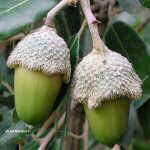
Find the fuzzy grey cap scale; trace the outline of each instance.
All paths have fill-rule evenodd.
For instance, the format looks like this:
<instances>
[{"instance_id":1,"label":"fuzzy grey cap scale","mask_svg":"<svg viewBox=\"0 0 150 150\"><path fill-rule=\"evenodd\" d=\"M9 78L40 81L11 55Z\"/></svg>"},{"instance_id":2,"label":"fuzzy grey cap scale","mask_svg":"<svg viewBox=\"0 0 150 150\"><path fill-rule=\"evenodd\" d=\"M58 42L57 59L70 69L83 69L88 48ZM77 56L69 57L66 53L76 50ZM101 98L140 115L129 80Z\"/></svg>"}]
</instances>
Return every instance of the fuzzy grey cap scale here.
<instances>
[{"instance_id":1,"label":"fuzzy grey cap scale","mask_svg":"<svg viewBox=\"0 0 150 150\"><path fill-rule=\"evenodd\" d=\"M70 51L67 46L65 42L62 38L57 35L54 29L46 26L43 26L42 28L35 32L26 36L23 40L19 42L15 48L11 53L7 61L7 65L11 68L21 67L33 71L38 71L42 72L47 75L55 74L59 74L59 73L63 74L63 78L64 82L68 83L70 79L71 70L70 59Z\"/></svg>"},{"instance_id":2,"label":"fuzzy grey cap scale","mask_svg":"<svg viewBox=\"0 0 150 150\"><path fill-rule=\"evenodd\" d=\"M111 100L114 100L118 98L133 99L137 99L141 97L142 95L142 87L141 89L142 82L138 76L134 71L131 64L127 59L118 53L114 52L110 50L106 47L107 50L104 53L103 58L101 54L95 50L94 49L91 53L84 57L82 61L80 62L76 68L73 78L71 88L71 92L72 98L76 100L81 103L85 103L87 104L89 109L93 109L94 108L102 106L102 102L111 102Z\"/></svg>"}]
</instances>

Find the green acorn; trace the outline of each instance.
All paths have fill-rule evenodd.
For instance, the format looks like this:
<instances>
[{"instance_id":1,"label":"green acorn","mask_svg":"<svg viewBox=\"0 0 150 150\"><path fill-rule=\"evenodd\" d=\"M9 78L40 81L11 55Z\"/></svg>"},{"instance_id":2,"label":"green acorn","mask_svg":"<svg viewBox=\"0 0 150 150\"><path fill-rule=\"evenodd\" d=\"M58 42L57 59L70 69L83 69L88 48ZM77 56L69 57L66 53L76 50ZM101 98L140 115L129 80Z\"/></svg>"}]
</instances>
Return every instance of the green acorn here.
<instances>
[{"instance_id":1,"label":"green acorn","mask_svg":"<svg viewBox=\"0 0 150 150\"><path fill-rule=\"evenodd\" d=\"M83 103L87 119L88 119L91 130L96 139L102 143L107 145L112 146L118 142L126 131L128 124L128 118L130 103L131 99L137 99L142 96L142 91L141 86L142 82L138 76L134 71L131 65L126 58L117 53L110 50L104 45L104 49L103 53L94 49L93 49L91 53L84 57L82 61L77 65L73 78L71 92L72 98L78 102Z\"/></svg>"},{"instance_id":2,"label":"green acorn","mask_svg":"<svg viewBox=\"0 0 150 150\"><path fill-rule=\"evenodd\" d=\"M35 32L26 36L23 40L19 42L15 48L11 53L7 61L7 65L11 68L15 69L14 85L15 93L15 104L17 113L19 118L30 124L34 125L44 121L48 116L51 111L56 98L58 96L62 83L63 82L68 83L70 79L71 68L70 65L70 52L65 42L62 38L57 35L54 29L46 26L44 26Z\"/></svg>"}]
</instances>

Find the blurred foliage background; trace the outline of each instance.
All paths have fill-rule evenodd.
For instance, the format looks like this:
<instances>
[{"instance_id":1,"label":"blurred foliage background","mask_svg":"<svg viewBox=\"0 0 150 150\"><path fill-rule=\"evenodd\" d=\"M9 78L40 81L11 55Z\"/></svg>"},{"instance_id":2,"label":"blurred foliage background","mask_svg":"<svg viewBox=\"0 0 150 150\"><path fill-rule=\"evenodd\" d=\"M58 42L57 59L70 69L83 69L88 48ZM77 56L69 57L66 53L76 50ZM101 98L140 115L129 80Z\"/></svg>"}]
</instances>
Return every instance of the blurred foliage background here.
<instances>
[{"instance_id":1,"label":"blurred foliage background","mask_svg":"<svg viewBox=\"0 0 150 150\"><path fill-rule=\"evenodd\" d=\"M111 19L108 13L108 9L104 14L101 2L102 0L91 0L92 4L99 6L98 10L93 10L96 16L102 23L100 30L101 36L109 48L118 52L125 56L132 63L135 70L139 75L143 82L143 95L142 99L135 101L131 104L128 130L121 142L121 149L138 150L150 150L150 101L149 103L150 95L150 20L150 0L117 0L111 13ZM37 150L40 144L39 144L37 139L33 138L33 135L37 133L42 126L42 124L33 128L18 119L15 110L14 103L13 80L14 71L7 68L6 61L8 56L17 43L29 33L42 26L48 11L54 7L60 0L4 0L6 1L0 0L0 150L21 150L23 145L25 150ZM83 20L83 16L79 5L76 7L71 6L63 9L55 18L55 24L59 35L64 38L71 50L71 58L72 69L73 71L77 63L86 55L90 52L92 45L90 33L87 27L80 33L80 28ZM71 149L73 150L83 149L83 141L78 139L73 139L69 140L67 136L69 130L72 130L77 134L81 134L82 130L81 123L78 123L78 127L73 126L71 129L69 128L68 119L66 119L62 127L47 145L47 149L54 150L70 150L65 147L65 140L71 145ZM63 87L62 91L54 108L58 112L64 112L70 103L66 97L68 96L68 87ZM96 142L89 130L88 144L89 150L109 150L109 148ZM82 117L79 122L83 122L84 118L84 113L82 109L76 111L80 114L73 116L77 118ZM48 128L42 137L46 136L57 124L57 120L50 128ZM30 132L24 133L11 133L6 131L15 130L25 130ZM62 99L66 100L58 106L58 105ZM111 0L107 0L109 6ZM63 104L67 101L67 106ZM76 119L72 121L78 120Z\"/></svg>"}]
</instances>

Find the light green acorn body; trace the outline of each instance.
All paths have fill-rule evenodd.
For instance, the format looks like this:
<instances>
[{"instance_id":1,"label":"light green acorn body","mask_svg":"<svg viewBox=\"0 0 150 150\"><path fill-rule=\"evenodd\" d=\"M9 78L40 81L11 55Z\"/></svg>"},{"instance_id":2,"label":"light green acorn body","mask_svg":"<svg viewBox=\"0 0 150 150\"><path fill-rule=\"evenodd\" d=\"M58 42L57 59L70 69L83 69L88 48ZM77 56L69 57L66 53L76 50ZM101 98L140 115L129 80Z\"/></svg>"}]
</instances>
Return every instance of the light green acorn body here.
<instances>
[{"instance_id":1,"label":"light green acorn body","mask_svg":"<svg viewBox=\"0 0 150 150\"><path fill-rule=\"evenodd\" d=\"M15 71L15 77L14 81L15 89L15 100L16 110L19 117L19 118L23 120L29 124L36 124L41 122L45 120L48 116L51 111L56 98L57 97L61 87L62 81L61 76L59 75L54 75L48 76L43 74L39 72L33 72L20 68L16 68Z\"/></svg>"},{"instance_id":2,"label":"light green acorn body","mask_svg":"<svg viewBox=\"0 0 150 150\"><path fill-rule=\"evenodd\" d=\"M15 77L14 81L15 95L15 104L17 113L19 118L29 124L35 125L45 121L52 109L54 103L59 93L62 83L68 83L70 79L71 68L70 63L70 51L67 46L64 40L56 34L55 29L45 26L44 26L35 32L26 36L23 40L19 42L15 48L11 53L7 61L7 65L11 68L15 68Z\"/></svg>"},{"instance_id":3,"label":"light green acorn body","mask_svg":"<svg viewBox=\"0 0 150 150\"><path fill-rule=\"evenodd\" d=\"M117 141L119 141L124 134L127 128L128 124L129 107L130 105L128 100L125 100L121 99L116 103L106 104L100 108L96 108L92 110L89 110L86 105L84 105L84 109L86 114L87 119L88 119L91 130L93 134L98 141L101 141L101 143L111 146Z\"/></svg>"}]
</instances>

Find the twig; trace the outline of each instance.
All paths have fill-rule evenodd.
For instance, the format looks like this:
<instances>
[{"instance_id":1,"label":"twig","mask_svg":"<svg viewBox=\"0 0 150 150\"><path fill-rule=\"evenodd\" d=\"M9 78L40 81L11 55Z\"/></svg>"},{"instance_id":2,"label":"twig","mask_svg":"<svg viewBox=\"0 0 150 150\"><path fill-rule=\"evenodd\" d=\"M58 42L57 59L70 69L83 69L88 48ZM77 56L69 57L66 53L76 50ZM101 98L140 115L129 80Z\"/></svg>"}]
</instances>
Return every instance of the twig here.
<instances>
[{"instance_id":1,"label":"twig","mask_svg":"<svg viewBox=\"0 0 150 150\"><path fill-rule=\"evenodd\" d=\"M80 0L81 5L82 9L87 21L89 28L92 38L93 44L93 48L97 50L98 51L103 52L105 48L104 45L104 44L99 35L98 28L98 22L92 12L90 6L90 1L88 0Z\"/></svg>"},{"instance_id":2,"label":"twig","mask_svg":"<svg viewBox=\"0 0 150 150\"><path fill-rule=\"evenodd\" d=\"M74 138L80 140L78 139L83 139L83 134L81 135L77 135L73 133L69 132L68 135Z\"/></svg>"},{"instance_id":3,"label":"twig","mask_svg":"<svg viewBox=\"0 0 150 150\"><path fill-rule=\"evenodd\" d=\"M33 134L31 136L33 139L34 140L38 143L41 144L43 142L43 138L39 138Z\"/></svg>"},{"instance_id":4,"label":"twig","mask_svg":"<svg viewBox=\"0 0 150 150\"><path fill-rule=\"evenodd\" d=\"M13 89L9 84L2 80L1 83L4 87L6 87L9 92L13 95L14 95L14 93Z\"/></svg>"},{"instance_id":5,"label":"twig","mask_svg":"<svg viewBox=\"0 0 150 150\"><path fill-rule=\"evenodd\" d=\"M82 139L84 143L84 147L83 145L84 149L84 150L88 150L88 122L86 119L84 126L84 130L82 135L77 135L73 133L69 132L68 135L74 138L79 140Z\"/></svg>"},{"instance_id":6,"label":"twig","mask_svg":"<svg viewBox=\"0 0 150 150\"><path fill-rule=\"evenodd\" d=\"M65 119L66 113L64 113L61 119L58 121L57 128L56 127L51 130L47 135L47 136L43 138L42 142L38 150L45 150L46 147L48 143L56 134L63 125L65 121Z\"/></svg>"},{"instance_id":7,"label":"twig","mask_svg":"<svg viewBox=\"0 0 150 150\"><path fill-rule=\"evenodd\" d=\"M83 145L84 149L84 150L88 150L88 123L87 119L85 120L84 129L83 137L84 147Z\"/></svg>"},{"instance_id":8,"label":"twig","mask_svg":"<svg viewBox=\"0 0 150 150\"><path fill-rule=\"evenodd\" d=\"M24 150L24 144L23 143L19 143L19 150Z\"/></svg>"},{"instance_id":9,"label":"twig","mask_svg":"<svg viewBox=\"0 0 150 150\"><path fill-rule=\"evenodd\" d=\"M36 135L36 137L40 137L52 124L56 121L56 119L60 118L60 117L62 114L57 111L56 111L51 114L53 115L50 115L50 117L48 119L43 125Z\"/></svg>"}]
</instances>

